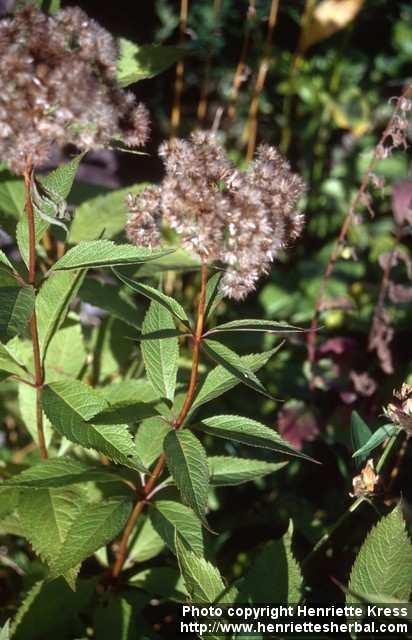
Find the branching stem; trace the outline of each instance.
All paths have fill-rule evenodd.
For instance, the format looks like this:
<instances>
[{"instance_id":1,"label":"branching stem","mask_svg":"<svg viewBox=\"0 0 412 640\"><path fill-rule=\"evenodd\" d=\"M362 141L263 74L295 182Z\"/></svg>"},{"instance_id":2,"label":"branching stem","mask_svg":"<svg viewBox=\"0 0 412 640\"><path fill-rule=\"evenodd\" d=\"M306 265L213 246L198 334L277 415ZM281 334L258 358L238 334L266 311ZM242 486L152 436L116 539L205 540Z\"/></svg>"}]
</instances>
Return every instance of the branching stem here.
<instances>
[{"instance_id":1,"label":"branching stem","mask_svg":"<svg viewBox=\"0 0 412 640\"><path fill-rule=\"evenodd\" d=\"M178 416L172 423L173 429L177 430L182 426L192 406L196 391L197 386L201 344L203 337L203 333L205 320L206 298L207 272L207 264L202 262L201 271L201 285L199 297L197 305L197 318L195 330L192 338L194 343L192 354L192 363L190 380L185 400ZM111 578L118 579L127 558L129 539L144 508L154 494L153 491L157 481L164 469L166 462L166 456L162 453L158 459L154 469L144 486L142 491L143 495L142 498L141 491L124 530L118 547L114 564L111 571Z\"/></svg>"}]
</instances>

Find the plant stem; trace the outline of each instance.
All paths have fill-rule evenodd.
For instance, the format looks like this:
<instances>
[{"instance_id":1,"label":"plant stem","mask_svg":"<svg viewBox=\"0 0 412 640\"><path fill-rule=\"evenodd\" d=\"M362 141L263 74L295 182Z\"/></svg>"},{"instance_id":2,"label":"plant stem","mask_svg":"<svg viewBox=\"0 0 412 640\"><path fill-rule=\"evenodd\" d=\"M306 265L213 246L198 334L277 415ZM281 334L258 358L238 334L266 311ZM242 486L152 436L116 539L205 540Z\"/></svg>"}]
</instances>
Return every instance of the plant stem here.
<instances>
[{"instance_id":1,"label":"plant stem","mask_svg":"<svg viewBox=\"0 0 412 640\"><path fill-rule=\"evenodd\" d=\"M190 380L184 403L178 416L172 423L173 429L177 430L181 427L191 408L194 398L197 386L201 341L202 343L205 316L206 300L207 270L207 264L202 262L201 269L201 286L197 308L197 318L195 332L193 336L194 343L192 355L192 364ZM166 457L163 452L158 459L154 469L142 490L143 496L139 495L122 535L116 555L116 558L111 573L112 578L117 579L121 572L124 564L127 558L128 548L128 542L133 531L146 503L150 501L150 496L155 486L158 479L162 473L166 463Z\"/></svg>"},{"instance_id":2,"label":"plant stem","mask_svg":"<svg viewBox=\"0 0 412 640\"><path fill-rule=\"evenodd\" d=\"M233 121L236 114L236 105L239 95L239 91L243 78L246 67L247 54L248 54L251 36L252 23L255 17L255 8L256 0L249 0L246 16L244 33L242 47L240 57L238 62L233 80L229 101L227 116L229 121Z\"/></svg>"},{"instance_id":3,"label":"plant stem","mask_svg":"<svg viewBox=\"0 0 412 640\"><path fill-rule=\"evenodd\" d=\"M38 443L41 459L47 459L48 455L44 432L42 404L42 392L44 379L44 375L40 351L36 310L35 307L29 325L32 345L34 365L34 376L36 392L36 423ZM31 160L29 159L24 173L25 195L25 207L28 221L29 267L28 284L35 287L36 275L36 250L35 223L33 205L31 197L31 186L33 178L33 168Z\"/></svg>"},{"instance_id":4,"label":"plant stem","mask_svg":"<svg viewBox=\"0 0 412 640\"><path fill-rule=\"evenodd\" d=\"M181 108L181 98L183 90L184 64L182 59L177 62L176 69L176 73L174 91L174 101L171 116L171 138L175 137L180 124ZM180 11L179 42L179 46L183 47L187 30L188 12L188 4L189 0L181 0Z\"/></svg>"}]
</instances>

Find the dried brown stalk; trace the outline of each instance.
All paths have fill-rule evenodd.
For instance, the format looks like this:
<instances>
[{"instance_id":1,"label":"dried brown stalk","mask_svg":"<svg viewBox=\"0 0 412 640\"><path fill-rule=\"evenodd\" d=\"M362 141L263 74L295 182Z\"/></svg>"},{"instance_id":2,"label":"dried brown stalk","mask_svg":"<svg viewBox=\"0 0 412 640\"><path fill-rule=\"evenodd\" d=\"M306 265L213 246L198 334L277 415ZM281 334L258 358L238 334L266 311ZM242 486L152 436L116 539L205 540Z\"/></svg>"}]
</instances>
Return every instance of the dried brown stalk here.
<instances>
[{"instance_id":1,"label":"dried brown stalk","mask_svg":"<svg viewBox=\"0 0 412 640\"><path fill-rule=\"evenodd\" d=\"M229 101L227 116L229 121L233 121L236 114L236 106L239 94L239 90L243 80L246 68L246 62L250 44L252 23L255 15L255 10L256 0L250 0L248 6L247 10L243 40L240 57L238 62L233 80Z\"/></svg>"},{"instance_id":2,"label":"dried brown stalk","mask_svg":"<svg viewBox=\"0 0 412 640\"><path fill-rule=\"evenodd\" d=\"M279 3L279 0L272 0L269 15L267 37L263 55L259 65L253 94L249 110L248 120L245 128L245 132L248 142L246 156L246 161L251 161L253 157L256 145L258 123L259 103L260 99L265 83L270 62L270 51L273 39L273 34L277 19Z\"/></svg>"},{"instance_id":3,"label":"dried brown stalk","mask_svg":"<svg viewBox=\"0 0 412 640\"><path fill-rule=\"evenodd\" d=\"M212 45L209 44L204 73L204 77L201 89L199 102L197 109L197 117L200 124L203 124L205 118L207 113L209 88L209 81L213 54L212 49ZM216 35L219 25L219 16L221 8L222 0L213 0L213 28L212 35Z\"/></svg>"}]
</instances>

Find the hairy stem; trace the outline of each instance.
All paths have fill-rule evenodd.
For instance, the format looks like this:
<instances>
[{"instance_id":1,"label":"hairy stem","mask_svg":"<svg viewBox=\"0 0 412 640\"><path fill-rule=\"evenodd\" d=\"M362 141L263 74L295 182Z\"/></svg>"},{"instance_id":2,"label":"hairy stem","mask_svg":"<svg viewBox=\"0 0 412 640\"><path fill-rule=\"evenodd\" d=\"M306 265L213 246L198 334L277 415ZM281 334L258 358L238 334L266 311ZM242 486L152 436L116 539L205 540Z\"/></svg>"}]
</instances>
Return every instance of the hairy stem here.
<instances>
[{"instance_id":1,"label":"hairy stem","mask_svg":"<svg viewBox=\"0 0 412 640\"><path fill-rule=\"evenodd\" d=\"M200 360L200 349L203 336L203 332L205 319L206 297L207 273L207 264L202 262L201 271L201 285L198 303L197 304L197 318L195 330L193 337L194 343L192 355L192 363L190 380L184 403L178 416L174 421L172 425L174 429L179 429L182 425L188 414L192 405L195 396L197 385L199 364ZM145 505L150 499L153 490L164 469L166 462L166 456L162 453L158 459L154 469L144 486L142 491L143 498L139 492L139 497L134 507L124 530L118 547L114 564L111 571L112 578L117 579L121 572L127 557L129 539L143 510Z\"/></svg>"},{"instance_id":2,"label":"hairy stem","mask_svg":"<svg viewBox=\"0 0 412 640\"><path fill-rule=\"evenodd\" d=\"M41 459L47 459L48 455L44 432L42 404L42 391L44 379L44 375L40 351L36 310L35 307L29 324L32 346L34 365L34 376L36 392L36 424L38 443ZM34 211L31 196L31 188L33 177L33 168L31 160L28 160L24 174L25 194L25 206L28 224L29 266L28 283L35 287L36 275L36 249L35 226Z\"/></svg>"}]
</instances>

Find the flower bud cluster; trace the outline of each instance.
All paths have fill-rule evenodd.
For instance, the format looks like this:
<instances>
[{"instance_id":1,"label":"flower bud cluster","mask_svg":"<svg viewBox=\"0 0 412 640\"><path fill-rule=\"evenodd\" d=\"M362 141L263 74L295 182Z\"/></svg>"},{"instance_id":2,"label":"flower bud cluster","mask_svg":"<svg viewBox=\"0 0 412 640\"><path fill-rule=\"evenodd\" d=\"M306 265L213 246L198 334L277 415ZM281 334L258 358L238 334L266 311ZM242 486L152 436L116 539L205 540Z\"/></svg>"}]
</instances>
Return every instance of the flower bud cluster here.
<instances>
[{"instance_id":1,"label":"flower bud cluster","mask_svg":"<svg viewBox=\"0 0 412 640\"><path fill-rule=\"evenodd\" d=\"M185 248L205 262L220 262L226 269L220 285L225 296L239 300L244 298L254 289L259 278L268 271L272 261L301 233L304 221L302 214L296 211L296 203L305 190L304 181L291 171L289 164L275 148L263 144L258 148L256 158L247 172L237 170L213 135L206 132L196 132L187 140L176 139L163 144L159 151L164 161L166 174L160 186L146 191L138 198L129 198L128 203L131 214L127 227L128 236L133 243L152 245L161 219L179 234ZM149 218L151 226L145 239L143 230L147 227Z\"/></svg>"},{"instance_id":2,"label":"flower bud cluster","mask_svg":"<svg viewBox=\"0 0 412 640\"><path fill-rule=\"evenodd\" d=\"M29 158L35 166L46 162L53 142L62 145L71 143L84 150L106 146L113 139L122 139L126 145L139 146L144 145L149 133L149 121L147 111L142 104L136 105L134 95L119 88L116 78L117 45L111 35L77 7L66 8L49 17L31 5L15 13L14 17L5 18L0 21L0 157L15 173L23 173Z\"/></svg>"}]
</instances>

